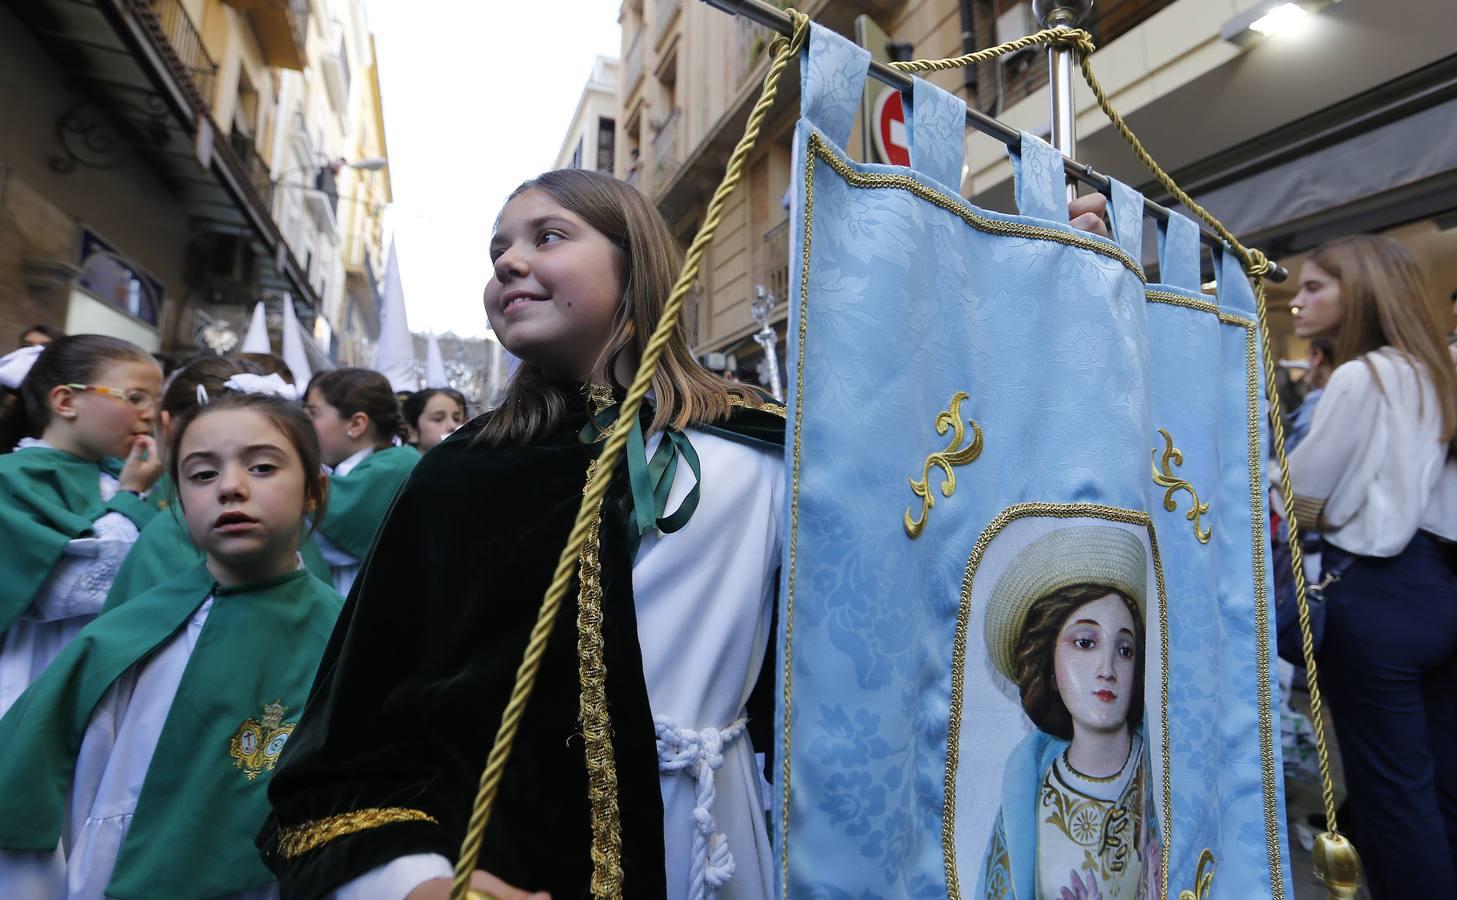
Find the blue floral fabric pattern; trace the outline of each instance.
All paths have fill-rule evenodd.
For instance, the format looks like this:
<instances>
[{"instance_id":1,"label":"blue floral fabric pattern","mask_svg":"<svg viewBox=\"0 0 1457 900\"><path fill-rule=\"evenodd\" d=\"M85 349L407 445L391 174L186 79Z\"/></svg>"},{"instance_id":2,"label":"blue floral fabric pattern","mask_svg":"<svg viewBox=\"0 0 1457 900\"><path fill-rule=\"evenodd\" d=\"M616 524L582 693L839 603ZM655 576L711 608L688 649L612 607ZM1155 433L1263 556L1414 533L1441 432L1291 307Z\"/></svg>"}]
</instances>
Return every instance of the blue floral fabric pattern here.
<instances>
[{"instance_id":1,"label":"blue floral fabric pattern","mask_svg":"<svg viewBox=\"0 0 1457 900\"><path fill-rule=\"evenodd\" d=\"M1014 169L1016 201L1022 215L1059 222L1066 222L1066 198L1062 187L1065 183L1063 158L1061 153L1040 138L1023 133L1019 152L1008 151Z\"/></svg>"},{"instance_id":2,"label":"blue floral fabric pattern","mask_svg":"<svg viewBox=\"0 0 1457 900\"><path fill-rule=\"evenodd\" d=\"M1149 619L1148 741L1172 895L1191 884L1200 851L1216 853L1220 896L1269 896L1287 882L1278 742L1260 722L1274 700L1261 519L1263 388L1252 328L1253 298L1237 262L1219 255L1219 297L1199 294L1198 227L1182 216L1168 228L1162 272L1178 284L1145 285L1140 267L1143 198L1122 184L1112 187L1114 240L1074 231L1067 223L1061 155L1028 135L1015 155L1017 214L975 209L958 196L963 110L918 82L912 102L912 168L855 163L843 150L863 86L867 57L857 47L816 27L804 63L803 113L795 134L789 341L790 530L781 588L775 825L781 896L823 898L972 897L992 826L973 834L958 814L962 798L984 790L995 809L1002 771L966 767L956 751L979 737L966 729L984 697L957 695L956 666L987 667L984 644L966 628L963 591L972 549L997 517L1024 503L1119 510L1152 523L1165 582L1166 627ZM903 519L923 509L911 488L931 454L949 449L935 421L959 392L962 421L974 421L985 438L978 457L956 469L957 489L946 495L940 469L928 470L932 505L920 536L910 537ZM1152 477L1163 448L1159 428L1167 429L1185 458L1176 471L1210 504L1211 541L1202 544L1186 517L1188 494L1171 513ZM1167 681L1162 678L1159 638L1167 638Z\"/></svg>"},{"instance_id":3,"label":"blue floral fabric pattern","mask_svg":"<svg viewBox=\"0 0 1457 900\"><path fill-rule=\"evenodd\" d=\"M964 140L966 117L966 102L918 77L913 82L913 96L909 120L910 130L910 155L912 168L954 192L959 192L964 159Z\"/></svg>"}]
</instances>

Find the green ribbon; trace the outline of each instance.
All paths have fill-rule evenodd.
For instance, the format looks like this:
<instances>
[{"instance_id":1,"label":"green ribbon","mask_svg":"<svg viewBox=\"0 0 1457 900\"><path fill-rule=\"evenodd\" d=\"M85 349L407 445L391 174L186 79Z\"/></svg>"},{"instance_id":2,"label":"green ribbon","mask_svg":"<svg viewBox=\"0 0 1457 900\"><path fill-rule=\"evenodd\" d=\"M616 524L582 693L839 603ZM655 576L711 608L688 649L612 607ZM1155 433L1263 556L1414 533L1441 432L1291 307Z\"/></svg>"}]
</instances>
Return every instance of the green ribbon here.
<instances>
[{"instance_id":1,"label":"green ribbon","mask_svg":"<svg viewBox=\"0 0 1457 900\"><path fill-rule=\"evenodd\" d=\"M654 528L665 534L677 532L687 524L699 504L701 488L701 468L698 455L685 434L668 428L650 460L647 456L640 416L631 425L628 434L625 455L633 502L628 534L630 555L635 559L643 537ZM590 417L580 434L580 440L585 443L596 442L618 418L621 406L619 402ZM668 514L667 507L680 456L686 462L696 482L676 511Z\"/></svg>"}]
</instances>

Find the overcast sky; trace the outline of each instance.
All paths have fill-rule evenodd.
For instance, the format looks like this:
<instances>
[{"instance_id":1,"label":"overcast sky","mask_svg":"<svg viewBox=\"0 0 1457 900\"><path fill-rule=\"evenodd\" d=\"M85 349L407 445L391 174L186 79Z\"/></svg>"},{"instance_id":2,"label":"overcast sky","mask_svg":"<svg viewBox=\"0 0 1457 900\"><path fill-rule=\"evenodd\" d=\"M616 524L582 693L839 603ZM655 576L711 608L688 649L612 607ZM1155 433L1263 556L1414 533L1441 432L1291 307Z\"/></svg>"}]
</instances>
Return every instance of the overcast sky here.
<instances>
[{"instance_id":1,"label":"overcast sky","mask_svg":"<svg viewBox=\"0 0 1457 900\"><path fill-rule=\"evenodd\" d=\"M375 32L394 199L387 221L395 231L411 330L479 336L488 331L479 298L490 271L487 250L491 226L506 196L518 183L552 167L596 55L617 56L621 49L616 0L367 0L370 27Z\"/></svg>"}]
</instances>

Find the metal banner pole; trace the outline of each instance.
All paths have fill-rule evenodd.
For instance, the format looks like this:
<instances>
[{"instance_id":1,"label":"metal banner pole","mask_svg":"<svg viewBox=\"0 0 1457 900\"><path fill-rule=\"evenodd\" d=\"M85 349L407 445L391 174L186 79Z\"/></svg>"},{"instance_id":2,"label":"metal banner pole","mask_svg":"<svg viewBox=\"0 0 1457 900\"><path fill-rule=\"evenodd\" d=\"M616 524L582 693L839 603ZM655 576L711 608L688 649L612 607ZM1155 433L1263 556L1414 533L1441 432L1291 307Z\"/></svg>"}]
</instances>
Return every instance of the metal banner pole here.
<instances>
[{"instance_id":1,"label":"metal banner pole","mask_svg":"<svg viewBox=\"0 0 1457 900\"><path fill-rule=\"evenodd\" d=\"M1049 82L1051 105L1051 144L1069 159L1076 159L1076 113L1074 95L1074 73L1078 65L1075 48L1064 46L1050 46L1048 50ZM1094 0L1033 0L1033 14L1044 29L1077 29L1092 10ZM1077 181L1069 179L1067 186L1067 195L1070 202L1078 197Z\"/></svg>"}]
</instances>

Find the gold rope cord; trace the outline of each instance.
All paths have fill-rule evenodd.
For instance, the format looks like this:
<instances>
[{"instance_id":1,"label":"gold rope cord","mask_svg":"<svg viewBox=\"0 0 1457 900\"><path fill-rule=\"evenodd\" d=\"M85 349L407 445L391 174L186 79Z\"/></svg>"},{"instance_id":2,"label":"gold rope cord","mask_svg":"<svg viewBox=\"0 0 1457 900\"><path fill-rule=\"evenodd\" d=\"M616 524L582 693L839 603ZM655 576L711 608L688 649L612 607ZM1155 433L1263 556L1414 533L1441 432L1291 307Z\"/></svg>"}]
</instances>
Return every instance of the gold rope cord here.
<instances>
[{"instance_id":1,"label":"gold rope cord","mask_svg":"<svg viewBox=\"0 0 1457 900\"><path fill-rule=\"evenodd\" d=\"M467 831L455 869L451 900L465 900L503 773L562 601L569 590L581 553L590 533L596 531L596 510L601 506L614 468L624 450L629 429L617 429L608 439L596 463L597 469L587 485L572 532L559 558L554 577L541 606L482 776ZM777 37L772 46L772 61L764 79L760 97L751 112L744 133L731 155L723 178L706 209L703 224L687 252L681 272L665 304L659 324L649 340L619 414L619 420L633 421L648 391L659 360L676 327L685 298L697 279L704 251L716 232L727 199L741 180L746 161L757 140L763 122L776 97L780 77L789 60L796 57L808 36L809 17L792 9L787 11L795 26L791 38ZM593 895L620 897L620 881L615 894L596 895L603 872L594 854Z\"/></svg>"},{"instance_id":2,"label":"gold rope cord","mask_svg":"<svg viewBox=\"0 0 1457 900\"><path fill-rule=\"evenodd\" d=\"M1323 801L1327 821L1326 850L1340 858L1347 849L1354 855L1347 842L1339 835L1323 711L1309 615L1297 516L1285 448L1282 404L1276 388L1275 366L1269 345L1264 278L1273 267L1262 252L1245 246L1215 217L1193 200L1156 162L1110 102L1093 71L1089 58L1095 49L1090 33L1080 29L1052 28L975 53L947 59L892 62L891 67L906 73L946 70L980 62L1040 44L1067 47L1078 54L1081 71L1101 110L1140 160L1165 190L1221 237L1240 260L1254 287L1261 355L1263 355L1266 393L1277 460L1296 595L1296 601L1319 760ZM1330 874L1339 877L1350 871L1337 872L1348 860L1343 859L1331 864ZM1332 889L1336 886L1323 870L1320 875Z\"/></svg>"}]
</instances>

